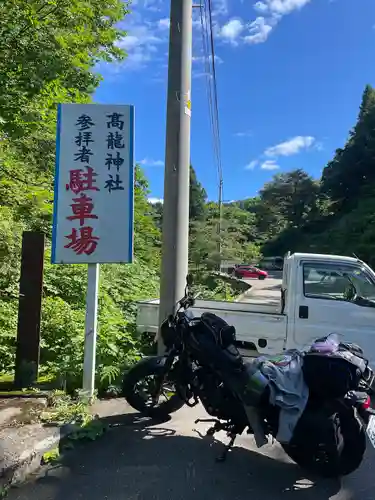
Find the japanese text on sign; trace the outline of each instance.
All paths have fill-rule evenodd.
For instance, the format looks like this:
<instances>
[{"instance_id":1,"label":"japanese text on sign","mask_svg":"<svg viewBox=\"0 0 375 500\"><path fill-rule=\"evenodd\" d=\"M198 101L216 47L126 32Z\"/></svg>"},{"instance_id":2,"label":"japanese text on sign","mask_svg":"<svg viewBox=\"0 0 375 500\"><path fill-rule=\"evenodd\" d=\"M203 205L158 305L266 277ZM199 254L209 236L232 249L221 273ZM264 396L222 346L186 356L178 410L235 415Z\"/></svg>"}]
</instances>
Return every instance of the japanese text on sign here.
<instances>
[{"instance_id":1,"label":"japanese text on sign","mask_svg":"<svg viewBox=\"0 0 375 500\"><path fill-rule=\"evenodd\" d=\"M90 263L131 262L133 248L133 186L134 180L133 157L134 127L133 106L82 105L65 104L59 106L57 138L53 240L52 259L53 263Z\"/></svg>"}]
</instances>

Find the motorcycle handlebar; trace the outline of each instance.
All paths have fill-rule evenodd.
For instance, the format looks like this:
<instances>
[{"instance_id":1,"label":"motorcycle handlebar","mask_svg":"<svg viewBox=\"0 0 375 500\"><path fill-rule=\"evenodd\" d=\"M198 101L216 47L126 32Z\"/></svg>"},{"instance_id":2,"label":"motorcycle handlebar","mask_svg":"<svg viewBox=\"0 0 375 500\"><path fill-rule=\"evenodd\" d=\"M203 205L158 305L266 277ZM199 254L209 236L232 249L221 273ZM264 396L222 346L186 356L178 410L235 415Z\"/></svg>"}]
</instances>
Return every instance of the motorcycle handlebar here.
<instances>
[{"instance_id":1,"label":"motorcycle handlebar","mask_svg":"<svg viewBox=\"0 0 375 500\"><path fill-rule=\"evenodd\" d=\"M182 298L179 303L181 308L186 309L190 307L194 306L195 300L195 298L188 296L186 296Z\"/></svg>"}]
</instances>

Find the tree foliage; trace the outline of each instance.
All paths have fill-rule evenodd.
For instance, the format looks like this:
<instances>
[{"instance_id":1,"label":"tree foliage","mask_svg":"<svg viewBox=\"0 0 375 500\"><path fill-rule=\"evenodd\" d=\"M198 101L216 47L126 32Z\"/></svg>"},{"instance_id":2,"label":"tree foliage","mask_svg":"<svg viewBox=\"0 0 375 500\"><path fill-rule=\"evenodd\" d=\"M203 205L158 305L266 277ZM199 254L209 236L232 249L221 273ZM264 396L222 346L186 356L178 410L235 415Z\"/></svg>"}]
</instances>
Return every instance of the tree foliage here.
<instances>
[{"instance_id":1,"label":"tree foliage","mask_svg":"<svg viewBox=\"0 0 375 500\"><path fill-rule=\"evenodd\" d=\"M259 245L257 240L258 232L256 226L256 214L245 208L243 202L223 204L221 228L219 232L219 208L217 203L207 201L207 192L199 180L195 171L191 165L190 170L190 204L189 208L190 220L189 253L189 260L194 269L205 269L212 270L218 268L222 260L256 261L260 256ZM154 219L157 226L162 229L163 203L154 203L152 207Z\"/></svg>"},{"instance_id":2,"label":"tree foliage","mask_svg":"<svg viewBox=\"0 0 375 500\"><path fill-rule=\"evenodd\" d=\"M201 221L205 219L206 215L206 208L207 194L201 183L198 181L196 173L193 167L190 165L190 181L189 204L189 215L190 219L195 221L199 220Z\"/></svg>"},{"instance_id":3,"label":"tree foliage","mask_svg":"<svg viewBox=\"0 0 375 500\"><path fill-rule=\"evenodd\" d=\"M364 91L357 122L353 129L350 131L348 140L344 148L337 150L334 158L324 169L321 181L321 191L326 194L335 205L335 210L340 210L349 211L354 207L362 192L363 188L372 184L375 180L375 171L374 167L375 155L375 91L371 86L367 85Z\"/></svg>"},{"instance_id":4,"label":"tree foliage","mask_svg":"<svg viewBox=\"0 0 375 500\"><path fill-rule=\"evenodd\" d=\"M45 124L40 121L46 119L57 102L86 100L97 86L101 77L92 70L98 61L111 61L125 56L115 43L123 34L115 25L127 13L126 4L118 0L31 0L3 0L0 5L0 37L2 41L0 52L0 128L8 137L18 138L28 132L46 131Z\"/></svg>"},{"instance_id":5,"label":"tree foliage","mask_svg":"<svg viewBox=\"0 0 375 500\"><path fill-rule=\"evenodd\" d=\"M276 224L279 228L298 227L308 219L311 213L315 211L317 195L320 185L301 169L289 172L275 175L272 181L266 184L260 192L260 206L264 211L261 217L267 219L267 211L270 218L269 224ZM258 214L258 220L260 219Z\"/></svg>"}]
</instances>

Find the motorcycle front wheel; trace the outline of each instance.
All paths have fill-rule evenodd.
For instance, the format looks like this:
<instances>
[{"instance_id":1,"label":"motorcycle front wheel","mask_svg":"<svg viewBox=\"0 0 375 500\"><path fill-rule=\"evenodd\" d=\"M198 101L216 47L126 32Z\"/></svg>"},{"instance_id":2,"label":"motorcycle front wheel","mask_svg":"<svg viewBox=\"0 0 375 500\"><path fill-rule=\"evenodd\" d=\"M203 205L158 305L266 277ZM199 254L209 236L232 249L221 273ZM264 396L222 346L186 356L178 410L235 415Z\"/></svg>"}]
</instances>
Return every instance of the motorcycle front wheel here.
<instances>
[{"instance_id":1,"label":"motorcycle front wheel","mask_svg":"<svg viewBox=\"0 0 375 500\"><path fill-rule=\"evenodd\" d=\"M348 475L355 471L361 465L366 448L366 436L364 427L353 410L344 415L342 414L332 418L333 431L335 435L334 443L320 443L313 447L293 444L282 444L283 449L293 461L303 468L326 478L331 478Z\"/></svg>"},{"instance_id":2,"label":"motorcycle front wheel","mask_svg":"<svg viewBox=\"0 0 375 500\"><path fill-rule=\"evenodd\" d=\"M138 411L143 415L153 418L164 418L180 409L185 403L178 395L175 383L168 373L160 386L160 380L164 375L165 370L164 367L165 357L152 357L143 359L134 366L124 377L122 389L122 393L129 405Z\"/></svg>"}]
</instances>

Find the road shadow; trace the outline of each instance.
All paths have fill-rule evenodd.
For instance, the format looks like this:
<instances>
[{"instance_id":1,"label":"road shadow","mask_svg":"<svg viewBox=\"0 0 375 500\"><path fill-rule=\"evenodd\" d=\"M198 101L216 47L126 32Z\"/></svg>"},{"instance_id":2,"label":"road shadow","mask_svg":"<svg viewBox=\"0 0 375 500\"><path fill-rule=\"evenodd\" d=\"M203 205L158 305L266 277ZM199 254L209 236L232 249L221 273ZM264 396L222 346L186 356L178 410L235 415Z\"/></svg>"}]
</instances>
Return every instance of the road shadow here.
<instances>
[{"instance_id":1,"label":"road shadow","mask_svg":"<svg viewBox=\"0 0 375 500\"><path fill-rule=\"evenodd\" d=\"M170 423L155 423L134 414L107 418L110 429L105 436L64 455L59 463L42 471L38 477L28 484L10 491L8 500L187 500L194 496L194 500L233 500L250 498L254 500L327 500L338 497L334 496L341 489L338 481L306 479L306 474L294 464L273 459L254 451L239 447L233 449L225 463L216 463L215 458L223 449L222 443L200 438L198 434L190 436L180 436ZM183 425L190 433L194 427L193 421ZM349 500L355 497L344 497Z\"/></svg>"}]
</instances>

